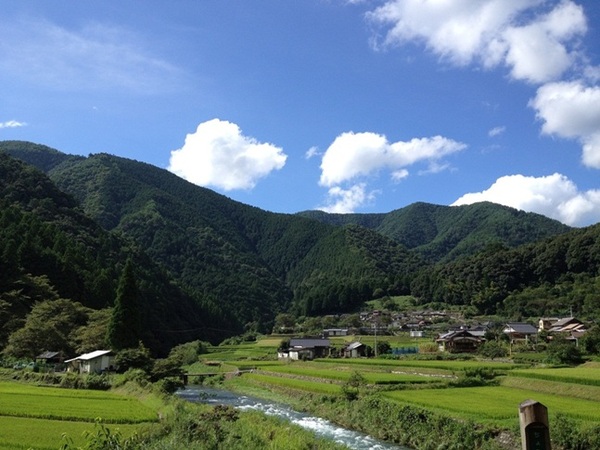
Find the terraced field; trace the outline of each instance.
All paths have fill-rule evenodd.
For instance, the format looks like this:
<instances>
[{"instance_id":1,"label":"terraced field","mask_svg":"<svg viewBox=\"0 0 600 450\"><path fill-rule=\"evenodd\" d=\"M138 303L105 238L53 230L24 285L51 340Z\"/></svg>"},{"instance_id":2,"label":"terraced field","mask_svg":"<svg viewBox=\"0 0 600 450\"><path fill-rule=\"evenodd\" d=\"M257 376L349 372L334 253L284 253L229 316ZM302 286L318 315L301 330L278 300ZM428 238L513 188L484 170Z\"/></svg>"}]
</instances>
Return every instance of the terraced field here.
<instances>
[{"instance_id":1,"label":"terraced field","mask_svg":"<svg viewBox=\"0 0 600 450\"><path fill-rule=\"evenodd\" d=\"M65 389L6 382L0 382L0 449L55 449L60 446L63 433L67 433L73 440L75 444L83 444L83 431L93 432L96 419L100 420L114 430L118 429L124 435L131 435L142 426L158 421L157 412L136 399L113 393L98 391Z\"/></svg>"}]
</instances>

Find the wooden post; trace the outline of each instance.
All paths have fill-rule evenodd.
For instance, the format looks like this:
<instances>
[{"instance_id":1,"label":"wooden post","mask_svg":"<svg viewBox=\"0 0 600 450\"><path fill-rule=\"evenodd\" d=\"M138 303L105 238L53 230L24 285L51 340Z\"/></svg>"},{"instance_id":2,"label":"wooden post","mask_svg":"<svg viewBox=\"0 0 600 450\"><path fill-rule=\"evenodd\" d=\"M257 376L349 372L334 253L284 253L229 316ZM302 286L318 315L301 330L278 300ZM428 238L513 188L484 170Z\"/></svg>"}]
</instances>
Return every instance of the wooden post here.
<instances>
[{"instance_id":1,"label":"wooden post","mask_svg":"<svg viewBox=\"0 0 600 450\"><path fill-rule=\"evenodd\" d=\"M550 439L548 421L548 414L546 406L534 400L526 400L519 405L519 410L520 428L522 444L522 450L551 450L551 446Z\"/></svg>"}]
</instances>

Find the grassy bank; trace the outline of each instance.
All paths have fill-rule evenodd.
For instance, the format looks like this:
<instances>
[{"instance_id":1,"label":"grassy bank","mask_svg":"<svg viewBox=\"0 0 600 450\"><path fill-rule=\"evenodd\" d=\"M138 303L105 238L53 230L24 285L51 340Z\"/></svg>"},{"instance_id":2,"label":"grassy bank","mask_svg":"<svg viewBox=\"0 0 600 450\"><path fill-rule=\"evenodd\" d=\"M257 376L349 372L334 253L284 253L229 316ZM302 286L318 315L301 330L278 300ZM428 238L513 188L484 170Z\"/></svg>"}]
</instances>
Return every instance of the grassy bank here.
<instances>
[{"instance_id":1,"label":"grassy bank","mask_svg":"<svg viewBox=\"0 0 600 450\"><path fill-rule=\"evenodd\" d=\"M600 364L592 363L570 368L534 367L511 361L494 361L471 358L418 357L359 359L327 358L310 361L281 362L274 359L275 348L271 348L270 358L264 354L268 346L244 344L244 357L233 348L228 349L227 368L254 368L255 372L225 381L226 388L290 404L296 408L373 436L418 449L454 448L475 449L520 449L518 405L528 399L535 399L548 407L553 448L562 449L600 448L600 414L597 405L600 400ZM347 385L355 372L360 375L361 385L348 389ZM254 353L263 355L256 360L250 355ZM439 438L431 440L432 431ZM214 360L217 354L208 356Z\"/></svg>"},{"instance_id":2,"label":"grassy bank","mask_svg":"<svg viewBox=\"0 0 600 450\"><path fill-rule=\"evenodd\" d=\"M190 450L225 449L295 449L304 448L334 450L345 448L332 442L317 438L310 432L281 420L255 412L240 412L229 408L195 404L170 396L158 395L149 384L144 387L132 382L126 383L110 391L98 391L83 389L70 389L9 381L0 381L0 450L74 450L78 449L97 450L179 450L183 448Z\"/></svg>"}]
</instances>

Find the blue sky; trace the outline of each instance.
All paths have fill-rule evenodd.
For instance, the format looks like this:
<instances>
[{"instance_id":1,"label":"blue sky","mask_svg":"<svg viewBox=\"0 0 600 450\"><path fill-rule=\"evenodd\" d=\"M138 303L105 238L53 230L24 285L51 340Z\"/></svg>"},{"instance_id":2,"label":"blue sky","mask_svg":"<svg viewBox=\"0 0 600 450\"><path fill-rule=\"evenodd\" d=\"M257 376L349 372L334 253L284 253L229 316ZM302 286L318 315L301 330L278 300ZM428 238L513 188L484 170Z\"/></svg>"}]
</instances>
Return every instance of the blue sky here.
<instances>
[{"instance_id":1,"label":"blue sky","mask_svg":"<svg viewBox=\"0 0 600 450\"><path fill-rule=\"evenodd\" d=\"M84 155L103 152L147 162L234 199L269 211L291 213L315 208L335 212L387 212L419 201L452 206L486 200L549 216L575 227L600 223L600 3L596 0L338 0L140 1L0 1L0 140L19 139L44 144L65 152Z\"/></svg>"}]
</instances>

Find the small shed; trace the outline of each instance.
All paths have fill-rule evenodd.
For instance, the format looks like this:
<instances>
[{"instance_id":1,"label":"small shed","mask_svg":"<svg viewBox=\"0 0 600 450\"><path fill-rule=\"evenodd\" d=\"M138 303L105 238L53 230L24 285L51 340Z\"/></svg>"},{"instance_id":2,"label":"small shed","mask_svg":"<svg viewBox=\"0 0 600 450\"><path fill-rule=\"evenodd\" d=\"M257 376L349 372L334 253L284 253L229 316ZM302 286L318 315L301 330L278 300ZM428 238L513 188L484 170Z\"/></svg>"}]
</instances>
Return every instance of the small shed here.
<instances>
[{"instance_id":1,"label":"small shed","mask_svg":"<svg viewBox=\"0 0 600 450\"><path fill-rule=\"evenodd\" d=\"M366 352L367 348L365 344L357 341L356 341L349 344L345 347L343 351L345 357L349 358L353 358L362 357L366 356Z\"/></svg>"},{"instance_id":2,"label":"small shed","mask_svg":"<svg viewBox=\"0 0 600 450\"><path fill-rule=\"evenodd\" d=\"M83 354L77 357L65 361L68 365L68 370L72 371L76 371L80 373L101 373L107 370L112 370L114 367L114 353L110 350L97 350L92 352Z\"/></svg>"},{"instance_id":3,"label":"small shed","mask_svg":"<svg viewBox=\"0 0 600 450\"><path fill-rule=\"evenodd\" d=\"M39 363L50 366L56 365L64 362L64 356L62 352L56 351L45 351L35 357L36 362Z\"/></svg>"},{"instance_id":4,"label":"small shed","mask_svg":"<svg viewBox=\"0 0 600 450\"><path fill-rule=\"evenodd\" d=\"M322 334L326 337L337 336L347 336L349 332L348 328L328 328L330 329L324 329Z\"/></svg>"}]
</instances>

